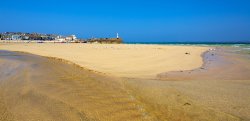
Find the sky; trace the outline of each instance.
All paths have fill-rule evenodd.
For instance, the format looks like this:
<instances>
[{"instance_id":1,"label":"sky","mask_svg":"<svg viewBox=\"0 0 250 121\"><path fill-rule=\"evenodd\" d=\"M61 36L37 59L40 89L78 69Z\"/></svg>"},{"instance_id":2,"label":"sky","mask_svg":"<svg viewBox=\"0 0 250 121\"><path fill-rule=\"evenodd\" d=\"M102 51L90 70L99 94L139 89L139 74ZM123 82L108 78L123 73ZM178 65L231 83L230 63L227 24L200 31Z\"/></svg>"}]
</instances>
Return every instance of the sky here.
<instances>
[{"instance_id":1,"label":"sky","mask_svg":"<svg viewBox=\"0 0 250 121\"><path fill-rule=\"evenodd\" d=\"M80 38L103 37L116 37L117 31L122 39L126 42L236 42L234 41L250 42L250 0L1 0L0 5L0 32L27 32L50 33L65 35L75 34Z\"/></svg>"}]
</instances>

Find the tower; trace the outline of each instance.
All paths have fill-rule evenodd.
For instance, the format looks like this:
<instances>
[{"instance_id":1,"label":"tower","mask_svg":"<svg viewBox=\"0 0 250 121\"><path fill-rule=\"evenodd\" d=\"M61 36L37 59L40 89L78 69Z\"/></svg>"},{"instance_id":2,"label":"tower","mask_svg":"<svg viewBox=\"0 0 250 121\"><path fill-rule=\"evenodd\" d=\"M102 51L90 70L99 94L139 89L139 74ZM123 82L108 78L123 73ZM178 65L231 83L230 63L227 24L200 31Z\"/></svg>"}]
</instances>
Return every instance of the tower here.
<instances>
[{"instance_id":1,"label":"tower","mask_svg":"<svg viewBox=\"0 0 250 121\"><path fill-rule=\"evenodd\" d=\"M117 40L119 38L119 34L117 32Z\"/></svg>"}]
</instances>

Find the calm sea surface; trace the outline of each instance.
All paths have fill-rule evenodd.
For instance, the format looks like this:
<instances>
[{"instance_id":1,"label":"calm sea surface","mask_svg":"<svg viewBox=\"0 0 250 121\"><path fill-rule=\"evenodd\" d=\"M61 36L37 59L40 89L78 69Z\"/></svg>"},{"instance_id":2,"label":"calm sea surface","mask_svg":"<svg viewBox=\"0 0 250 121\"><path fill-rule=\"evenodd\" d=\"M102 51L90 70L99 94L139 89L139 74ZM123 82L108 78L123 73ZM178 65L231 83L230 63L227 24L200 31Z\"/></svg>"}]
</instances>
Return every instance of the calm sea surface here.
<instances>
[{"instance_id":1,"label":"calm sea surface","mask_svg":"<svg viewBox=\"0 0 250 121\"><path fill-rule=\"evenodd\" d=\"M141 44L158 45L173 45L184 46L188 45L193 46L203 46L207 47L211 46L216 47L233 47L235 51L243 51L249 54L250 54L250 42L242 43L217 43L201 42L125 42L125 44Z\"/></svg>"}]
</instances>

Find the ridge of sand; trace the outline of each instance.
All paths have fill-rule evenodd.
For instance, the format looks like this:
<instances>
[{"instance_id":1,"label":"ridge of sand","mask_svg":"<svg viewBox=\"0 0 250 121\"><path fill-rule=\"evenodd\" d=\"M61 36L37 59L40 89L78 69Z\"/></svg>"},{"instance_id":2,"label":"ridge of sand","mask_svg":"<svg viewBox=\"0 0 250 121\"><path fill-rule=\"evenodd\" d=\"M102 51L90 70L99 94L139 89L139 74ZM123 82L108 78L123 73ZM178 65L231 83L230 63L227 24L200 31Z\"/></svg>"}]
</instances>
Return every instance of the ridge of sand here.
<instances>
[{"instance_id":1,"label":"ridge of sand","mask_svg":"<svg viewBox=\"0 0 250 121\"><path fill-rule=\"evenodd\" d=\"M83 69L70 64L66 64L58 60L38 56L30 54L5 51L4 53L0 54L2 62L0 65L0 121L13 120L23 121L30 120L38 120L49 121L53 120L66 121L74 121L78 120L89 121L97 120L104 121L145 121L150 120L189 121L236 121L241 119L234 116L218 111L210 109L205 106L198 105L167 83L166 85L164 81L148 80L141 80L133 79L127 80L106 76Z\"/></svg>"},{"instance_id":2,"label":"ridge of sand","mask_svg":"<svg viewBox=\"0 0 250 121\"><path fill-rule=\"evenodd\" d=\"M201 55L204 52L209 49L207 47L187 46L182 46L150 45L144 45L122 44L117 45L105 44L64 44L44 43L40 44L36 43L23 43L15 44L1 44L0 49L5 50L26 52L43 56L61 58L72 62L89 69L101 72L120 77L141 78L154 78L158 74L164 72L171 71L188 70L202 66L203 63ZM184 54L189 53L191 54Z\"/></svg>"}]
</instances>

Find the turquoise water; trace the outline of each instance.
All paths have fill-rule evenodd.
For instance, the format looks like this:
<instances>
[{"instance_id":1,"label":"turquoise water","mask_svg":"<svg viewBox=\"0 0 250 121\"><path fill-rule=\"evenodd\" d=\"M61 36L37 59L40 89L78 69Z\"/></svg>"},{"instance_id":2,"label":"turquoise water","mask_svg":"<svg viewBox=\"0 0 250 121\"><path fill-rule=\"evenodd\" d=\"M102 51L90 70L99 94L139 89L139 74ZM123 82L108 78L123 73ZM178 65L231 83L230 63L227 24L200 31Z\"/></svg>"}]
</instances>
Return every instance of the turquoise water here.
<instances>
[{"instance_id":1,"label":"turquoise water","mask_svg":"<svg viewBox=\"0 0 250 121\"><path fill-rule=\"evenodd\" d=\"M125 44L153 44L168 45L201 45L212 46L210 45L215 46L231 46L235 45L240 46L250 46L250 42L243 42L239 43L235 42L236 43L221 42L125 42Z\"/></svg>"},{"instance_id":2,"label":"turquoise water","mask_svg":"<svg viewBox=\"0 0 250 121\"><path fill-rule=\"evenodd\" d=\"M203 46L207 47L211 46L216 47L231 47L235 48L233 50L237 52L241 52L245 53L250 54L250 42L242 43L216 43L212 42L214 43L208 42L125 42L125 44L146 44L153 45L151 44L156 45L174 45L183 46L181 45L186 46L186 45L193 46Z\"/></svg>"},{"instance_id":3,"label":"turquoise water","mask_svg":"<svg viewBox=\"0 0 250 121\"><path fill-rule=\"evenodd\" d=\"M238 47L242 47L249 48L250 46L250 42L242 43L219 43L203 42L125 42L125 44L149 44L164 45L190 45L205 46L225 46Z\"/></svg>"}]
</instances>

